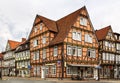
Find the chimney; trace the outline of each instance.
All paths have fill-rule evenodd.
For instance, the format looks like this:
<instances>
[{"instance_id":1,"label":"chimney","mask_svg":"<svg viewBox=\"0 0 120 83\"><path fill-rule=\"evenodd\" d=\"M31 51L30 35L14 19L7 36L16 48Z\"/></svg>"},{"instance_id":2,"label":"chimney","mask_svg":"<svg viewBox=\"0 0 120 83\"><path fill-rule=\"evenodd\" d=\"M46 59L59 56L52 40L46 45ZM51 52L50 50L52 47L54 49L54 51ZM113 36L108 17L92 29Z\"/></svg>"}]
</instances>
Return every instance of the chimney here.
<instances>
[{"instance_id":1,"label":"chimney","mask_svg":"<svg viewBox=\"0 0 120 83\"><path fill-rule=\"evenodd\" d=\"M26 41L26 38L22 38L22 42Z\"/></svg>"}]
</instances>

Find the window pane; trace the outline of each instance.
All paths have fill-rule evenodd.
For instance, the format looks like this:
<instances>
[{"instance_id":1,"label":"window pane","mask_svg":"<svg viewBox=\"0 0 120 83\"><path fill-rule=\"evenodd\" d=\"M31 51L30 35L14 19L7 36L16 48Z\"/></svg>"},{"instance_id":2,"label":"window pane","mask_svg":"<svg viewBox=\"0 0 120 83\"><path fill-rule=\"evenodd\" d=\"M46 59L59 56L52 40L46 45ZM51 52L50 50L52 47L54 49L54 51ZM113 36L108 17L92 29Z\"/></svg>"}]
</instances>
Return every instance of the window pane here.
<instances>
[{"instance_id":1,"label":"window pane","mask_svg":"<svg viewBox=\"0 0 120 83\"><path fill-rule=\"evenodd\" d=\"M67 55L72 55L72 50L71 46L68 45L67 48Z\"/></svg>"},{"instance_id":2,"label":"window pane","mask_svg":"<svg viewBox=\"0 0 120 83\"><path fill-rule=\"evenodd\" d=\"M78 48L78 56L82 56L82 48Z\"/></svg>"},{"instance_id":3,"label":"window pane","mask_svg":"<svg viewBox=\"0 0 120 83\"><path fill-rule=\"evenodd\" d=\"M40 23L40 30L42 30L42 23Z\"/></svg>"},{"instance_id":4,"label":"window pane","mask_svg":"<svg viewBox=\"0 0 120 83\"><path fill-rule=\"evenodd\" d=\"M46 37L43 37L42 42L44 45L46 42Z\"/></svg>"},{"instance_id":5,"label":"window pane","mask_svg":"<svg viewBox=\"0 0 120 83\"><path fill-rule=\"evenodd\" d=\"M81 33L77 33L77 40L81 41Z\"/></svg>"},{"instance_id":6,"label":"window pane","mask_svg":"<svg viewBox=\"0 0 120 83\"><path fill-rule=\"evenodd\" d=\"M77 56L77 47L75 46L74 45L72 50L73 52L73 56Z\"/></svg>"},{"instance_id":7,"label":"window pane","mask_svg":"<svg viewBox=\"0 0 120 83\"><path fill-rule=\"evenodd\" d=\"M72 35L72 37L75 41L76 39L76 32L73 32Z\"/></svg>"},{"instance_id":8,"label":"window pane","mask_svg":"<svg viewBox=\"0 0 120 83\"><path fill-rule=\"evenodd\" d=\"M57 56L57 50L58 52L57 47L58 46L55 46L54 49L54 56Z\"/></svg>"},{"instance_id":9,"label":"window pane","mask_svg":"<svg viewBox=\"0 0 120 83\"><path fill-rule=\"evenodd\" d=\"M80 17L80 24L86 26L87 26L87 19L83 17Z\"/></svg>"},{"instance_id":10,"label":"window pane","mask_svg":"<svg viewBox=\"0 0 120 83\"><path fill-rule=\"evenodd\" d=\"M43 59L47 58L46 57L46 49L43 49Z\"/></svg>"}]
</instances>

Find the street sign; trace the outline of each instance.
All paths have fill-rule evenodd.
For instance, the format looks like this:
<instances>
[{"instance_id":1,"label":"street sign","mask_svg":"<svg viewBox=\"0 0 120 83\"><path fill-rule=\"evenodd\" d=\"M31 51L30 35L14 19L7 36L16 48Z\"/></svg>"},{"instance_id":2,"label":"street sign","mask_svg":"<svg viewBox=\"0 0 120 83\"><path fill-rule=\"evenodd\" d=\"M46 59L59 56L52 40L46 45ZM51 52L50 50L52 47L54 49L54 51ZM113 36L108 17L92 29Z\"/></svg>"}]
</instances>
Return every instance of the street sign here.
<instances>
[{"instance_id":1,"label":"street sign","mask_svg":"<svg viewBox=\"0 0 120 83\"><path fill-rule=\"evenodd\" d=\"M28 69L31 69L31 67L32 66L28 65Z\"/></svg>"},{"instance_id":2,"label":"street sign","mask_svg":"<svg viewBox=\"0 0 120 83\"><path fill-rule=\"evenodd\" d=\"M58 66L62 65L61 64L61 61L57 61Z\"/></svg>"}]
</instances>

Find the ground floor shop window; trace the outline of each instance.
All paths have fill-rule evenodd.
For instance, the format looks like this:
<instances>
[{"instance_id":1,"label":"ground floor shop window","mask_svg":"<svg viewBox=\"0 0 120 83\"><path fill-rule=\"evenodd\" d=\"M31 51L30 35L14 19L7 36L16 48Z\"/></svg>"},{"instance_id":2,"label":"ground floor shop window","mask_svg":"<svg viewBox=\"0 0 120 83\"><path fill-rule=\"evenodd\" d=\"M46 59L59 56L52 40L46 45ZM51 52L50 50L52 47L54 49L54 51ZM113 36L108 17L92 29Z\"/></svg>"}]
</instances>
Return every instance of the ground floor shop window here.
<instances>
[{"instance_id":1,"label":"ground floor shop window","mask_svg":"<svg viewBox=\"0 0 120 83\"><path fill-rule=\"evenodd\" d=\"M37 71L36 66L34 66L33 71L34 76L35 76Z\"/></svg>"},{"instance_id":2,"label":"ground floor shop window","mask_svg":"<svg viewBox=\"0 0 120 83\"><path fill-rule=\"evenodd\" d=\"M87 68L87 73L88 77L92 77L93 75L93 69L91 68Z\"/></svg>"},{"instance_id":3,"label":"ground floor shop window","mask_svg":"<svg viewBox=\"0 0 120 83\"><path fill-rule=\"evenodd\" d=\"M67 74L71 74L71 67L67 66L66 70L67 72Z\"/></svg>"},{"instance_id":4,"label":"ground floor shop window","mask_svg":"<svg viewBox=\"0 0 120 83\"><path fill-rule=\"evenodd\" d=\"M55 65L53 66L52 67L52 74L56 74L56 65Z\"/></svg>"},{"instance_id":5,"label":"ground floor shop window","mask_svg":"<svg viewBox=\"0 0 120 83\"><path fill-rule=\"evenodd\" d=\"M49 70L49 66L46 66L46 73L48 76Z\"/></svg>"},{"instance_id":6,"label":"ground floor shop window","mask_svg":"<svg viewBox=\"0 0 120 83\"><path fill-rule=\"evenodd\" d=\"M40 66L37 66L37 74L39 77L40 73Z\"/></svg>"},{"instance_id":7,"label":"ground floor shop window","mask_svg":"<svg viewBox=\"0 0 120 83\"><path fill-rule=\"evenodd\" d=\"M72 69L71 67L72 73L73 75L77 75L78 74L77 67L73 67Z\"/></svg>"}]
</instances>

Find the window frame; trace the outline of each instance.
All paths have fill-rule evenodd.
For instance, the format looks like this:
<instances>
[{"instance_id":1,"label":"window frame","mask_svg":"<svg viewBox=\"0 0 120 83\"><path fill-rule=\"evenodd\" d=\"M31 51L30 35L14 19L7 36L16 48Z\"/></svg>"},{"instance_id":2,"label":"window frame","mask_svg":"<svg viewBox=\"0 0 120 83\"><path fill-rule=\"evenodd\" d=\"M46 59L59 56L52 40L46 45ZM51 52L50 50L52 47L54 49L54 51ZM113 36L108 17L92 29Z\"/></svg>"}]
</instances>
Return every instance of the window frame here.
<instances>
[{"instance_id":1,"label":"window frame","mask_svg":"<svg viewBox=\"0 0 120 83\"><path fill-rule=\"evenodd\" d=\"M42 41L43 44L47 43L46 42L46 38L47 37L43 36Z\"/></svg>"},{"instance_id":2,"label":"window frame","mask_svg":"<svg viewBox=\"0 0 120 83\"><path fill-rule=\"evenodd\" d=\"M57 56L58 54L58 47L56 46L54 46L54 56Z\"/></svg>"},{"instance_id":3,"label":"window frame","mask_svg":"<svg viewBox=\"0 0 120 83\"><path fill-rule=\"evenodd\" d=\"M46 50L45 48L44 48L43 50L42 59L46 59L46 53L47 55Z\"/></svg>"},{"instance_id":4,"label":"window frame","mask_svg":"<svg viewBox=\"0 0 120 83\"><path fill-rule=\"evenodd\" d=\"M71 45L67 45L67 55L72 55L72 46Z\"/></svg>"},{"instance_id":5,"label":"window frame","mask_svg":"<svg viewBox=\"0 0 120 83\"><path fill-rule=\"evenodd\" d=\"M41 22L40 24L40 30L44 29L43 28L43 24Z\"/></svg>"},{"instance_id":6,"label":"window frame","mask_svg":"<svg viewBox=\"0 0 120 83\"><path fill-rule=\"evenodd\" d=\"M87 26L87 18L83 17L80 17L80 25L85 26Z\"/></svg>"}]
</instances>

